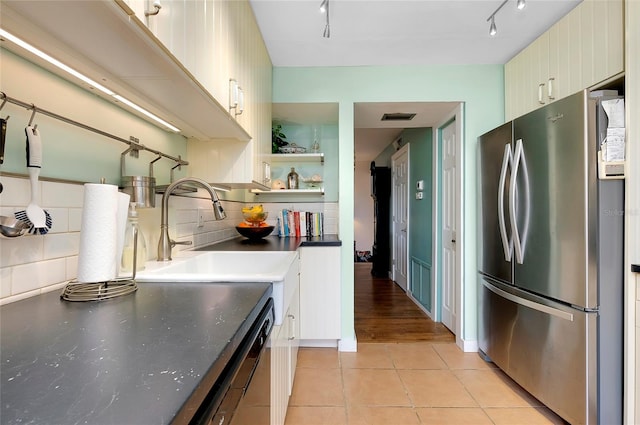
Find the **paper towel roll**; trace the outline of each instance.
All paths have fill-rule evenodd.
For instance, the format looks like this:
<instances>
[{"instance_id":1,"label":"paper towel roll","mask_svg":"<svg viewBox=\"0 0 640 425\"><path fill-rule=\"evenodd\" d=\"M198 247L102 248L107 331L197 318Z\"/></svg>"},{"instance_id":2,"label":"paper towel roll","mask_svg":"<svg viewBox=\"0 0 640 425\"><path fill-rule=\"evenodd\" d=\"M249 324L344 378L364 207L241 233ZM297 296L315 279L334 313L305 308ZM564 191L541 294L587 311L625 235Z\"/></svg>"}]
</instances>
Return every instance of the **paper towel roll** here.
<instances>
[{"instance_id":1,"label":"paper towel roll","mask_svg":"<svg viewBox=\"0 0 640 425\"><path fill-rule=\"evenodd\" d=\"M125 200L119 194L117 186L105 184L85 184L78 263L78 281L84 283L101 282L115 279L117 272L118 226L119 228L118 217L119 203ZM125 221L126 219L126 207L125 209Z\"/></svg>"}]
</instances>

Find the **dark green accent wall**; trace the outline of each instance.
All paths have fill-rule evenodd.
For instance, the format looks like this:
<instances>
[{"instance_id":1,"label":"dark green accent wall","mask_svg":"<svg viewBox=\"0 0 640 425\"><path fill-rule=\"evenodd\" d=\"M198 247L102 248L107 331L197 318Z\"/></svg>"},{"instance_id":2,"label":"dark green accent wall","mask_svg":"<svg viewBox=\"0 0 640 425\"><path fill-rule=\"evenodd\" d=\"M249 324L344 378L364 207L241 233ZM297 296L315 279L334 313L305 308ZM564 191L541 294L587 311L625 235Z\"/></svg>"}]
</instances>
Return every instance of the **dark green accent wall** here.
<instances>
[{"instance_id":1,"label":"dark green accent wall","mask_svg":"<svg viewBox=\"0 0 640 425\"><path fill-rule=\"evenodd\" d=\"M403 129L402 136L403 144L410 144L409 206L410 233L409 238L409 255L418 259L430 267L433 263L433 249L432 245L433 227L432 223L433 211L433 137L431 128ZM419 200L415 199L417 180L424 180L423 199Z\"/></svg>"}]
</instances>

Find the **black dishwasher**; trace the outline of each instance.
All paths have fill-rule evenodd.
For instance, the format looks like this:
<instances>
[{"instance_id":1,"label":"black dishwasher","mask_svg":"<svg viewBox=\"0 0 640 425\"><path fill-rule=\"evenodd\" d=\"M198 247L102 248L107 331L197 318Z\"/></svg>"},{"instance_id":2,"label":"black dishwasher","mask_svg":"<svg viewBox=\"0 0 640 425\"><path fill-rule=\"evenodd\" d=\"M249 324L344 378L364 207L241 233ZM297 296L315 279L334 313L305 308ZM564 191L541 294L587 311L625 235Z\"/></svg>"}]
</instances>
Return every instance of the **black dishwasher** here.
<instances>
[{"instance_id":1,"label":"black dishwasher","mask_svg":"<svg viewBox=\"0 0 640 425\"><path fill-rule=\"evenodd\" d=\"M248 333L234 354L190 423L196 425L210 424L215 425L227 424L231 422L253 379L261 359L265 354L270 335L274 322L274 304L271 297L251 327ZM267 387L269 383L269 376L267 375ZM252 425L257 423L252 421Z\"/></svg>"}]
</instances>

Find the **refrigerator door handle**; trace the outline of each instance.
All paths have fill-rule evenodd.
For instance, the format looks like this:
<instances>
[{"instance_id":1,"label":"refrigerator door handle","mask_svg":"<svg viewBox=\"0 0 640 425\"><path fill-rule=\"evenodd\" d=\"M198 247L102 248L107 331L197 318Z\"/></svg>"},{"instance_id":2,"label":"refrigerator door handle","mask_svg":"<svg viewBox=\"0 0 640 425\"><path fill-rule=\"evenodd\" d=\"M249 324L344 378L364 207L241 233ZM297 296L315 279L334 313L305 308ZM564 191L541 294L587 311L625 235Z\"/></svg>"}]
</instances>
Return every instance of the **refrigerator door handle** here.
<instances>
[{"instance_id":1,"label":"refrigerator door handle","mask_svg":"<svg viewBox=\"0 0 640 425\"><path fill-rule=\"evenodd\" d=\"M566 320L571 321L575 320L573 314L548 306L531 301L514 295L492 285L484 280L482 280L482 284L490 291L503 298L526 307Z\"/></svg>"},{"instance_id":2,"label":"refrigerator door handle","mask_svg":"<svg viewBox=\"0 0 640 425\"><path fill-rule=\"evenodd\" d=\"M498 187L498 217L500 234L503 247L504 255L506 261L511 261L513 253L513 239L508 237L504 214L504 195L507 170L509 167L513 167L513 158L511 145L506 143L505 147Z\"/></svg>"},{"instance_id":3,"label":"refrigerator door handle","mask_svg":"<svg viewBox=\"0 0 640 425\"><path fill-rule=\"evenodd\" d=\"M522 264L525 251L525 247L528 235L530 216L530 191L529 178L523 146L522 139L518 139L516 142L515 152L513 156L513 174L510 183L510 201L509 208L511 223L513 242L516 260L520 264ZM524 192L524 220L521 234L519 231L517 222L516 199L516 192L518 176L521 166Z\"/></svg>"}]
</instances>

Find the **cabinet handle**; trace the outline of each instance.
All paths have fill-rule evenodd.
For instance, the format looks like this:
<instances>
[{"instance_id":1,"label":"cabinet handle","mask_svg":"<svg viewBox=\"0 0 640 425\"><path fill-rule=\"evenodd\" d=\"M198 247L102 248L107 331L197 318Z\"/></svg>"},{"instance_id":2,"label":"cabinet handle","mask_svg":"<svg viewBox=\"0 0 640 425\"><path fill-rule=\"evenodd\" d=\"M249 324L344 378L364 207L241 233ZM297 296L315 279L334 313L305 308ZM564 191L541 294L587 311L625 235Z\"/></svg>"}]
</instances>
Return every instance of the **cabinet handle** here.
<instances>
[{"instance_id":1,"label":"cabinet handle","mask_svg":"<svg viewBox=\"0 0 640 425\"><path fill-rule=\"evenodd\" d=\"M540 83L538 87L538 100L539 104L545 104L544 100L543 99L543 88L545 84L544 83Z\"/></svg>"},{"instance_id":2,"label":"cabinet handle","mask_svg":"<svg viewBox=\"0 0 640 425\"><path fill-rule=\"evenodd\" d=\"M153 3L154 11L148 10L145 11L145 16L153 16L157 15L162 7L160 0L155 0Z\"/></svg>"},{"instance_id":3,"label":"cabinet handle","mask_svg":"<svg viewBox=\"0 0 640 425\"><path fill-rule=\"evenodd\" d=\"M555 79L556 78L552 77L548 79L548 97L550 100L554 100L555 99L553 86L553 82Z\"/></svg>"}]
</instances>

